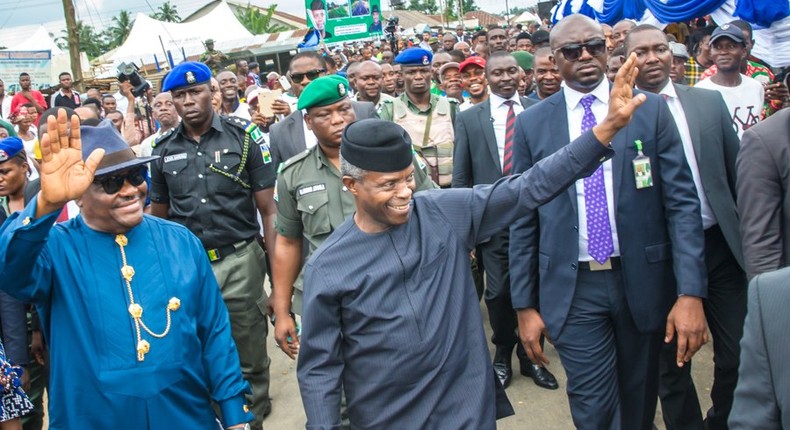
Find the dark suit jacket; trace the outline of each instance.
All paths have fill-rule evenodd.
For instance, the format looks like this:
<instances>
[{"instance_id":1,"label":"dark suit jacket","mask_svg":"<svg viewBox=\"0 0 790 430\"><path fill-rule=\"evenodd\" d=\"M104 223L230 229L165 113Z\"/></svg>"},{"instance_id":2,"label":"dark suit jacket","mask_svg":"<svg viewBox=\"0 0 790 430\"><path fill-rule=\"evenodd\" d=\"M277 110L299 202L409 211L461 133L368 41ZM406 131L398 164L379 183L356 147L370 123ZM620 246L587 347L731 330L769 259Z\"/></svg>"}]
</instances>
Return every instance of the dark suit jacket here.
<instances>
[{"instance_id":1,"label":"dark suit jacket","mask_svg":"<svg viewBox=\"0 0 790 430\"><path fill-rule=\"evenodd\" d=\"M616 154L612 161L615 212L626 297L635 325L641 332L661 331L668 311L678 294L706 297L707 293L704 257L704 243L699 202L677 129L668 107L659 96L647 94L647 100L635 113L630 123L616 135L611 144ZM511 301L516 309L532 307L539 308L551 337L559 338L574 295L579 258L577 197L575 186L570 186L566 192L513 225L510 240ZM524 171L570 142L564 90L528 109L517 117L514 148L514 172ZM637 139L642 141L644 154L650 157L654 186L636 190L632 162L637 155L634 143Z\"/></svg>"},{"instance_id":2,"label":"dark suit jacket","mask_svg":"<svg viewBox=\"0 0 790 430\"><path fill-rule=\"evenodd\" d=\"M735 390L733 406L729 418L729 427L734 430L747 429L790 429L790 364L787 359L790 354L790 345L787 341L787 334L790 330L790 315L787 311L787 305L790 301L790 268L786 268L754 277L749 287L748 310L742 340L738 383Z\"/></svg>"},{"instance_id":3,"label":"dark suit jacket","mask_svg":"<svg viewBox=\"0 0 790 430\"><path fill-rule=\"evenodd\" d=\"M269 135L272 159L275 166L306 150L304 127L304 118L301 110L296 110L281 121L276 123L271 126ZM352 101L357 120L373 118L378 118L374 104L370 102L364 102Z\"/></svg>"},{"instance_id":4,"label":"dark suit jacket","mask_svg":"<svg viewBox=\"0 0 790 430\"><path fill-rule=\"evenodd\" d=\"M720 92L680 85L674 85L685 114L704 190L712 211L732 253L741 266L745 269L736 203L736 172L735 163L739 149L739 138L731 125L732 121Z\"/></svg>"},{"instance_id":5,"label":"dark suit jacket","mask_svg":"<svg viewBox=\"0 0 790 430\"><path fill-rule=\"evenodd\" d=\"M737 160L737 184L738 204L741 220L741 230L747 275L751 278L757 274L778 269L790 264L790 239L787 229L790 224L790 137L790 109L785 108L762 122L746 130L742 138L741 147Z\"/></svg>"},{"instance_id":6,"label":"dark suit jacket","mask_svg":"<svg viewBox=\"0 0 790 430\"><path fill-rule=\"evenodd\" d=\"M471 187L478 184L491 184L502 177L502 169L500 162L498 148L494 130L490 104L490 100L486 100L458 114L455 123L455 142L453 158L453 177L452 188ZM520 102L525 109L537 103L537 101L522 97Z\"/></svg>"}]
</instances>

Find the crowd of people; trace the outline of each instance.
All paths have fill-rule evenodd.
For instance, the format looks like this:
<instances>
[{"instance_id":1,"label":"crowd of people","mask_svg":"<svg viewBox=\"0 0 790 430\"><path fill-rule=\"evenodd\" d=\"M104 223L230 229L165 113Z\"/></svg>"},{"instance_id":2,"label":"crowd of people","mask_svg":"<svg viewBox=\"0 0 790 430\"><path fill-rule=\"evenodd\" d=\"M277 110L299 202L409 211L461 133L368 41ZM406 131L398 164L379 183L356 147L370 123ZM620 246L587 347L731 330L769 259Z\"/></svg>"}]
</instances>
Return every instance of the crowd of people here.
<instances>
[{"instance_id":1,"label":"crowd of people","mask_svg":"<svg viewBox=\"0 0 790 430\"><path fill-rule=\"evenodd\" d=\"M573 423L579 429L651 429L659 401L667 429L744 429L789 427L785 328L790 245L782 230L790 221L786 166L790 165L790 115L786 73L752 57L753 29L746 21L674 23L663 29L626 20L610 26L573 14L554 25L493 27L351 43L296 53L282 75L241 58L232 63L208 41L201 60L175 65L158 86L139 93L127 80L116 93L76 92L69 71L59 74L59 89L46 100L24 72L12 98L0 80L0 283L2 429L41 430L47 392L49 429L261 428L273 406L269 394L271 353L298 360L297 377L309 428L495 428L497 419L515 414L505 391L512 381L514 350L519 372L547 390L560 388L543 350L549 340L560 356ZM713 342L712 408L702 412L691 372L692 357L710 338ZM493 358L481 323L480 300L488 309ZM270 322L278 352L266 351Z\"/></svg>"}]
</instances>

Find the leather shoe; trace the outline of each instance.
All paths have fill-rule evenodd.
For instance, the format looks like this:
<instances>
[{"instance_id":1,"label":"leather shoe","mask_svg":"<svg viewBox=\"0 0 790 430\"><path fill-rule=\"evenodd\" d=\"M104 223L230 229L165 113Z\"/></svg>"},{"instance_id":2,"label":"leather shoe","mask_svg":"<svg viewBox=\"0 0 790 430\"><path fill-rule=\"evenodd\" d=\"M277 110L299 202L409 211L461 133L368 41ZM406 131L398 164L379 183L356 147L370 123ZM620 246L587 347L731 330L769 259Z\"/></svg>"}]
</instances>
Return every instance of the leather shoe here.
<instances>
[{"instance_id":1,"label":"leather shoe","mask_svg":"<svg viewBox=\"0 0 790 430\"><path fill-rule=\"evenodd\" d=\"M497 347L493 363L494 371L503 388L507 388L512 380L512 368L510 356L512 353L512 349L510 354Z\"/></svg>"},{"instance_id":2,"label":"leather shoe","mask_svg":"<svg viewBox=\"0 0 790 430\"><path fill-rule=\"evenodd\" d=\"M545 368L534 363L521 361L520 364L520 373L525 376L531 377L535 383L537 385L543 388L554 390L560 388L553 374Z\"/></svg>"}]
</instances>

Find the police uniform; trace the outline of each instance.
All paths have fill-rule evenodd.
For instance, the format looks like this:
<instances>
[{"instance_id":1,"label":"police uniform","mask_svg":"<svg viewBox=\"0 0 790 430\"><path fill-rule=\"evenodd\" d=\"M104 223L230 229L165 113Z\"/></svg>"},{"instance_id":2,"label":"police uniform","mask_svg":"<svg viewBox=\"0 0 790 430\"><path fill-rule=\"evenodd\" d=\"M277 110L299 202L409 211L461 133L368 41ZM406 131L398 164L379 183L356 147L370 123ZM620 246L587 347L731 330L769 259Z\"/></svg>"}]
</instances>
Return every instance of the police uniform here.
<instances>
[{"instance_id":1,"label":"police uniform","mask_svg":"<svg viewBox=\"0 0 790 430\"><path fill-rule=\"evenodd\" d=\"M342 174L325 155L319 144L293 157L284 163L277 180L278 209L276 227L277 233L290 238L304 238L307 247L305 261L329 236L340 225L356 210L355 199L342 182ZM301 95L299 109L330 105L343 100L347 93L347 80L336 75L319 78L308 85ZM425 170L419 166L415 157L415 179L417 191L435 188ZM292 308L295 313L301 314L302 285L303 277L301 272L294 285L294 295ZM342 91L338 85L343 85Z\"/></svg>"},{"instance_id":2,"label":"police uniform","mask_svg":"<svg viewBox=\"0 0 790 430\"><path fill-rule=\"evenodd\" d=\"M405 92L393 100L387 100L383 102L379 114L380 118L392 121L404 128L410 136L415 150L430 167L432 178L442 187L450 188L452 180L452 163L455 115L458 110L457 101L449 99L435 94L431 94L428 109L422 110L409 99L408 94ZM404 67L415 66L430 66L432 55L429 51L418 48L411 48L404 51L395 58L395 62L400 64Z\"/></svg>"},{"instance_id":3,"label":"police uniform","mask_svg":"<svg viewBox=\"0 0 790 430\"><path fill-rule=\"evenodd\" d=\"M259 129L248 121L235 117L228 118L213 114L210 127L197 143L186 132L184 122L158 139L153 145L153 154L161 157L151 163L151 202L169 205L168 219L186 226L199 238L206 250L230 315L232 334L237 346L244 376L252 387L251 409L256 416L255 425L259 427L271 407L268 391L270 362L265 349L268 329L265 314L267 298L263 290L266 262L264 253L257 240L259 229L254 201L254 193L274 186L276 177L269 150ZM209 83L212 72L202 63L186 62L174 68L165 80L162 91Z\"/></svg>"}]
</instances>

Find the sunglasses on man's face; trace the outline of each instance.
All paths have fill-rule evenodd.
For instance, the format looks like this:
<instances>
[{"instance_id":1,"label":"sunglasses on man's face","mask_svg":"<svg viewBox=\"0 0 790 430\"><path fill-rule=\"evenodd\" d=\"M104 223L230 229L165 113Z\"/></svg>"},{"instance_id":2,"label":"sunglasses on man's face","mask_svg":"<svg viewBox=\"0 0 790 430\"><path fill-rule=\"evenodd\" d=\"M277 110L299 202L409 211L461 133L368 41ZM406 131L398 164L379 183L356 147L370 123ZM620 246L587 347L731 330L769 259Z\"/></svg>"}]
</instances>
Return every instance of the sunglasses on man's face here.
<instances>
[{"instance_id":1,"label":"sunglasses on man's face","mask_svg":"<svg viewBox=\"0 0 790 430\"><path fill-rule=\"evenodd\" d=\"M94 179L94 184L100 185L106 194L114 194L119 192L127 181L134 187L140 186L146 179L148 171L147 167L143 166L139 168L130 170L125 173L114 175L104 175Z\"/></svg>"},{"instance_id":2,"label":"sunglasses on man's face","mask_svg":"<svg viewBox=\"0 0 790 430\"><path fill-rule=\"evenodd\" d=\"M564 58L568 61L575 62L581 57L583 49L586 49L589 54L593 57L598 57L602 55L606 52L606 43L604 39L596 39L580 44L569 44L555 50L555 51L561 51Z\"/></svg>"},{"instance_id":3,"label":"sunglasses on man's face","mask_svg":"<svg viewBox=\"0 0 790 430\"><path fill-rule=\"evenodd\" d=\"M327 70L323 69L316 69L303 73L293 73L289 76L291 76L293 82L297 83L301 83L306 76L310 81L317 79L320 75Z\"/></svg>"}]
</instances>

